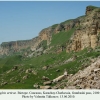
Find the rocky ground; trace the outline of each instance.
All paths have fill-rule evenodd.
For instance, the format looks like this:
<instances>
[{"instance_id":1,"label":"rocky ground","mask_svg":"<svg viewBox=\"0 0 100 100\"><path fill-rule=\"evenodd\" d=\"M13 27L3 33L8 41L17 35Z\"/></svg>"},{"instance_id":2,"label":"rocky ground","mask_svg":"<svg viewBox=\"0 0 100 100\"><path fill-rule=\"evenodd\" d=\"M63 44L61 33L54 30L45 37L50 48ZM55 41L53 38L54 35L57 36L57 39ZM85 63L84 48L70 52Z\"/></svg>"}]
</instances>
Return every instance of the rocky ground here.
<instances>
[{"instance_id":1,"label":"rocky ground","mask_svg":"<svg viewBox=\"0 0 100 100\"><path fill-rule=\"evenodd\" d=\"M63 75L61 75L58 77L52 80L48 80L50 79L44 76L43 78L45 81L43 84L43 86L34 85L36 86L33 86L41 89L100 89L100 57L96 58L98 59L92 59L91 62L92 62L91 65L86 68L82 70L79 70L75 75L71 74L68 74L66 70ZM53 86L50 85L52 84Z\"/></svg>"},{"instance_id":2,"label":"rocky ground","mask_svg":"<svg viewBox=\"0 0 100 100\"><path fill-rule=\"evenodd\" d=\"M56 88L72 89L100 89L100 58L97 58L96 62L95 60L92 60L92 62L90 66L89 66L83 70L79 70L78 73L77 73L74 75L71 74L66 76L67 77L63 80L68 80L68 82L60 82L62 83L59 82L57 83ZM55 87L54 85L53 89Z\"/></svg>"}]
</instances>

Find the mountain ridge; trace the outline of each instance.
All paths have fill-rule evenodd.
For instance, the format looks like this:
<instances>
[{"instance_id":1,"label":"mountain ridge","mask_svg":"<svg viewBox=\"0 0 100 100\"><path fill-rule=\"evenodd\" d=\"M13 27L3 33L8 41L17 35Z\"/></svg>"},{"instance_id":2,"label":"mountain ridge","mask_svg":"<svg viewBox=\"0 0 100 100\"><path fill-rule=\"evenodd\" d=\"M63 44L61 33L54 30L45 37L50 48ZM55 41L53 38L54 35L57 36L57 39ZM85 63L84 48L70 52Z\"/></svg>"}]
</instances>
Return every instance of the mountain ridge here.
<instances>
[{"instance_id":1,"label":"mountain ridge","mask_svg":"<svg viewBox=\"0 0 100 100\"><path fill-rule=\"evenodd\" d=\"M80 17L75 19L65 20L67 21L62 22L59 24L55 24L46 28L45 28L40 31L38 36L33 38L34 39L25 40L11 41L7 42L3 42L2 41L1 46L3 50L4 51L1 50L0 54L3 55L4 54L9 55L10 48L11 49L13 49L12 53L13 52L17 52L21 50L19 49L25 49L30 46L32 48L36 47L38 44L44 40L47 40L47 44L51 44L50 43L52 36L53 33L57 34L58 33L63 30L67 31L74 27L75 27L75 24L77 27L78 21L81 17L84 17L82 16ZM33 42L33 46L32 43L31 42ZM20 45L21 42L21 47ZM29 42L31 43L28 43Z\"/></svg>"},{"instance_id":2,"label":"mountain ridge","mask_svg":"<svg viewBox=\"0 0 100 100\"><path fill-rule=\"evenodd\" d=\"M90 6L86 7L86 15L84 16L79 17L75 19L66 21L59 24L56 24L50 27L44 29L40 31L39 36L33 39L25 41L9 42L8 44L4 43L5 47L1 47L0 52L2 55L0 58L0 81L1 79L0 88L3 89L9 89L7 88L14 89L64 89L87 89L85 88L94 89L100 89L100 80L99 76L100 72L100 23L100 8L98 8L93 6Z\"/></svg>"}]
</instances>

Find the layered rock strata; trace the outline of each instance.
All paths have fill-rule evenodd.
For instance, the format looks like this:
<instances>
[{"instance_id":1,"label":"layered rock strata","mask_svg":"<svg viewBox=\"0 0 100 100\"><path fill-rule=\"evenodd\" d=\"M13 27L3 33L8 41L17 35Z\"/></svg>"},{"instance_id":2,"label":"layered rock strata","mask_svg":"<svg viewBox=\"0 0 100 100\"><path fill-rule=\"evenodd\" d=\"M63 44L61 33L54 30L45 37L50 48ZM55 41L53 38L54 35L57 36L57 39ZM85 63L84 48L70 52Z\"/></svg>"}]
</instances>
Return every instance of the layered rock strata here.
<instances>
[{"instance_id":1,"label":"layered rock strata","mask_svg":"<svg viewBox=\"0 0 100 100\"><path fill-rule=\"evenodd\" d=\"M87 48L89 47L94 49L96 46L100 46L100 9L98 8L93 10L93 9L88 10L90 9L87 7L86 12L86 16L81 20L80 24L76 29L76 30L73 35L68 46L67 47L67 52L72 51L79 51L85 49L83 48Z\"/></svg>"}]
</instances>

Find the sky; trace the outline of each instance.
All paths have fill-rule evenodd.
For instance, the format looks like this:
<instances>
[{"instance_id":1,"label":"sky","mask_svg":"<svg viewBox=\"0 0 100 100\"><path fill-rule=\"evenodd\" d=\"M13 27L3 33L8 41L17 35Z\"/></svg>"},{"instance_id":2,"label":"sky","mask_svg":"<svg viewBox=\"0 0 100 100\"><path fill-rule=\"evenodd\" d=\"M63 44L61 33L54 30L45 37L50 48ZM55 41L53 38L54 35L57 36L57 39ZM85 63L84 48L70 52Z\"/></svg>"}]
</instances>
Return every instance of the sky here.
<instances>
[{"instance_id":1,"label":"sky","mask_svg":"<svg viewBox=\"0 0 100 100\"><path fill-rule=\"evenodd\" d=\"M24 40L31 39L37 36L38 36L39 32L44 28L46 28L54 24L58 24L64 21L69 19L73 19L78 17L84 15L85 13L86 6L91 5L95 6L100 7L100 1L65 1L29 1L31 2L27 1L8 1L10 2L4 1L0 1L0 44L3 42L13 41L20 40Z\"/></svg>"}]
</instances>

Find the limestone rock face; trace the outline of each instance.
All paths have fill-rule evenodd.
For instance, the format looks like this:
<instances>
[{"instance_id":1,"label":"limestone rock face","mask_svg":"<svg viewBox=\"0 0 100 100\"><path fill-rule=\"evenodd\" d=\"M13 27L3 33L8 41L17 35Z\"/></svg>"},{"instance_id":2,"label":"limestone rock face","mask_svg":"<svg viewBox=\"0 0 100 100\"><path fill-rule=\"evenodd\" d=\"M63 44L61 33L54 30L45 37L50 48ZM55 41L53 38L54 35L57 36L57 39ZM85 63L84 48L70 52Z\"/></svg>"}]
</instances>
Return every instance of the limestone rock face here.
<instances>
[{"instance_id":1,"label":"limestone rock face","mask_svg":"<svg viewBox=\"0 0 100 100\"><path fill-rule=\"evenodd\" d=\"M49 45L51 40L53 31L52 27L48 27L50 28L43 29L39 34L39 37L40 41L47 40L47 45Z\"/></svg>"},{"instance_id":2,"label":"limestone rock face","mask_svg":"<svg viewBox=\"0 0 100 100\"><path fill-rule=\"evenodd\" d=\"M90 38L91 42L91 47L94 48L97 46L97 41L98 43L97 36L98 35L91 35L91 40Z\"/></svg>"},{"instance_id":3,"label":"limestone rock face","mask_svg":"<svg viewBox=\"0 0 100 100\"><path fill-rule=\"evenodd\" d=\"M55 29L55 33L58 33L64 29L64 26L61 24L59 24Z\"/></svg>"},{"instance_id":4,"label":"limestone rock face","mask_svg":"<svg viewBox=\"0 0 100 100\"><path fill-rule=\"evenodd\" d=\"M87 7L86 10L86 16L81 20L79 25L76 29L76 30L73 35L71 39L71 43L67 46L67 52L72 51L76 51L83 50L85 48L89 47L94 49L95 47L100 45L100 17L99 19L100 13L100 8L97 8L95 9Z\"/></svg>"},{"instance_id":5,"label":"limestone rock face","mask_svg":"<svg viewBox=\"0 0 100 100\"><path fill-rule=\"evenodd\" d=\"M90 14L91 12L91 11L95 8L91 6L87 6L86 9L86 15Z\"/></svg>"},{"instance_id":6,"label":"limestone rock face","mask_svg":"<svg viewBox=\"0 0 100 100\"><path fill-rule=\"evenodd\" d=\"M52 29L50 26L49 28L43 29L39 34L40 39L43 40L48 40L48 38L53 34L51 34L53 30Z\"/></svg>"},{"instance_id":7,"label":"limestone rock face","mask_svg":"<svg viewBox=\"0 0 100 100\"><path fill-rule=\"evenodd\" d=\"M9 55L8 54L20 51L21 49L25 49L29 47L32 47L34 43L34 45L39 42L36 40L38 40L37 36L36 38L35 38L28 40L14 41L8 42L4 42L1 44L0 53L0 54L4 55L3 54Z\"/></svg>"}]
</instances>

